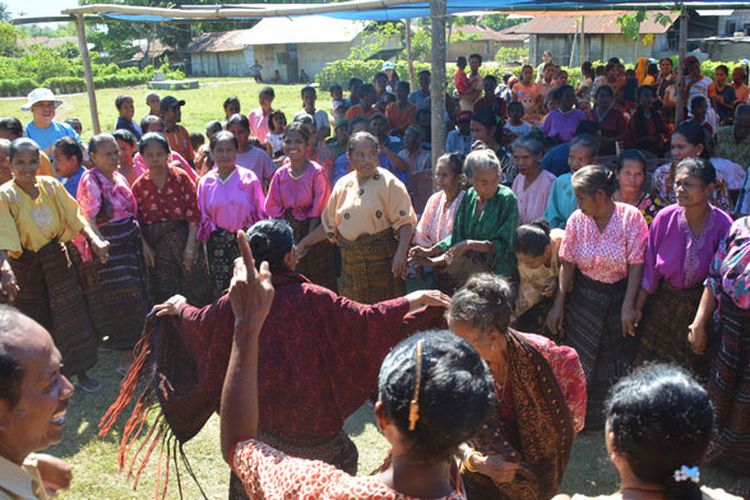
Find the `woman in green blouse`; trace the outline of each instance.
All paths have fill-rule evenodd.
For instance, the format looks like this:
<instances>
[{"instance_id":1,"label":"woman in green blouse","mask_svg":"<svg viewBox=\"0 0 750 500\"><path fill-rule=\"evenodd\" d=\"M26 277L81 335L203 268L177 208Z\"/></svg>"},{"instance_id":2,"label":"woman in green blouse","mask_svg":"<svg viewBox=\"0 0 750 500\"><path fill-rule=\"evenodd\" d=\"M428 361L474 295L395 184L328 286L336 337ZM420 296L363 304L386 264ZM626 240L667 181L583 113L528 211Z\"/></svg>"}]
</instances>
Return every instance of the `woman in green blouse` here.
<instances>
[{"instance_id":1,"label":"woman in green blouse","mask_svg":"<svg viewBox=\"0 0 750 500\"><path fill-rule=\"evenodd\" d=\"M470 152L465 161L465 170L470 179L472 186L466 193L457 212L452 234L430 249L421 249L415 253L428 258L434 267L443 270L438 276L439 287L444 291L451 292L462 285L473 274L479 272L491 272L506 277L511 277L516 272L516 258L512 248L513 234L520 221L517 202L512 190L500 184L501 174L500 162L493 151L484 149Z\"/></svg>"}]
</instances>

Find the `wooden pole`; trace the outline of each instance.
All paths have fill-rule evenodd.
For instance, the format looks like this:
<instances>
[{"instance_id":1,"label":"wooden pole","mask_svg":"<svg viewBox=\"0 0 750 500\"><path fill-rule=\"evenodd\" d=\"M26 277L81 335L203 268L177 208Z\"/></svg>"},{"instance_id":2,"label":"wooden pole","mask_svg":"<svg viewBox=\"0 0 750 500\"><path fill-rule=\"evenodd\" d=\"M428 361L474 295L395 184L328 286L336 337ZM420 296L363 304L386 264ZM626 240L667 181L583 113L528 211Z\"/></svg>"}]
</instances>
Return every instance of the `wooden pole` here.
<instances>
[{"instance_id":1,"label":"wooden pole","mask_svg":"<svg viewBox=\"0 0 750 500\"><path fill-rule=\"evenodd\" d=\"M432 0L430 4L432 33L432 46L431 61L432 69L431 96L431 129L432 165L436 165L438 158L443 154L446 130L444 118L446 95L446 30L447 0ZM438 189L433 175L433 191Z\"/></svg>"},{"instance_id":2,"label":"wooden pole","mask_svg":"<svg viewBox=\"0 0 750 500\"><path fill-rule=\"evenodd\" d=\"M84 78L86 82L89 105L92 122L92 127L95 134L99 134L101 131L92 71L89 53L87 45L84 22L82 14L76 14L75 20L77 31L79 49L82 59L84 74Z\"/></svg>"},{"instance_id":3,"label":"wooden pole","mask_svg":"<svg viewBox=\"0 0 750 500\"><path fill-rule=\"evenodd\" d=\"M407 59L410 85L412 90L416 90L416 80L415 76L414 67L412 44L411 19L407 18L405 23L406 35L407 55Z\"/></svg>"},{"instance_id":4,"label":"wooden pole","mask_svg":"<svg viewBox=\"0 0 750 500\"><path fill-rule=\"evenodd\" d=\"M580 59L579 68L586 59L585 56L585 16L581 16L580 33L580 37L579 41L580 45L579 54L579 61Z\"/></svg>"},{"instance_id":5,"label":"wooden pole","mask_svg":"<svg viewBox=\"0 0 750 500\"><path fill-rule=\"evenodd\" d=\"M579 26L580 25L579 18L575 18L575 30L571 45L571 52L570 54L568 67L572 67L573 66L578 38Z\"/></svg>"},{"instance_id":6,"label":"wooden pole","mask_svg":"<svg viewBox=\"0 0 750 500\"><path fill-rule=\"evenodd\" d=\"M679 59L676 84L678 90L676 93L675 124L680 124L683 120L684 109L686 105L683 93L684 71L684 63L686 56L687 49L688 23L689 16L683 3L681 9L679 34L678 47Z\"/></svg>"}]
</instances>

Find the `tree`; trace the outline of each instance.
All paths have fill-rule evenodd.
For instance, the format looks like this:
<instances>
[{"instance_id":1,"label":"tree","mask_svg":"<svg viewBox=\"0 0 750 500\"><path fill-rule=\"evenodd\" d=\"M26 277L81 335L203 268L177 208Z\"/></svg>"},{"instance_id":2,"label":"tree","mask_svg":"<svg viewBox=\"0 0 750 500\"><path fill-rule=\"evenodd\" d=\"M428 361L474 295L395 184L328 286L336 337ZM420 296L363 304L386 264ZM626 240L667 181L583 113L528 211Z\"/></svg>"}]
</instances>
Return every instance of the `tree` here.
<instances>
[{"instance_id":1,"label":"tree","mask_svg":"<svg viewBox=\"0 0 750 500\"><path fill-rule=\"evenodd\" d=\"M0 2L0 21L6 21L4 22L10 21L11 17L11 14L8 8L8 5L2 2Z\"/></svg>"},{"instance_id":2,"label":"tree","mask_svg":"<svg viewBox=\"0 0 750 500\"><path fill-rule=\"evenodd\" d=\"M18 45L18 40L19 36L23 35L23 32L8 22L6 21L0 21L0 55L5 56L12 56L14 57L20 55L21 51L20 47Z\"/></svg>"}]
</instances>

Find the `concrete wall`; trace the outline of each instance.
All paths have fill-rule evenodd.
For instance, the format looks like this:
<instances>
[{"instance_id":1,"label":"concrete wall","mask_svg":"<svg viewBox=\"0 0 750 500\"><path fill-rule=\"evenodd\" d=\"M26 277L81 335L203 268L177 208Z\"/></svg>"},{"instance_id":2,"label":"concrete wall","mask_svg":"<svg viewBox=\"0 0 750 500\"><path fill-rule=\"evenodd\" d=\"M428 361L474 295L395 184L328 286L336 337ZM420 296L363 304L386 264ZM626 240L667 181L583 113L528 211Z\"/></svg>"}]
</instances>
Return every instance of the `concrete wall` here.
<instances>
[{"instance_id":1,"label":"concrete wall","mask_svg":"<svg viewBox=\"0 0 750 500\"><path fill-rule=\"evenodd\" d=\"M524 45L522 41L516 42L482 41L463 41L459 42L452 42L447 45L447 62L454 62L458 56L463 56L467 57L473 53L477 53L481 55L484 61L493 61L497 52L501 46L511 48L523 48Z\"/></svg>"},{"instance_id":2,"label":"concrete wall","mask_svg":"<svg viewBox=\"0 0 750 500\"><path fill-rule=\"evenodd\" d=\"M191 56L191 73L195 76L248 76L250 73L250 67L254 64L253 55L253 47L249 47L244 50L218 53L193 53Z\"/></svg>"},{"instance_id":3,"label":"concrete wall","mask_svg":"<svg viewBox=\"0 0 750 500\"><path fill-rule=\"evenodd\" d=\"M641 39L634 41L626 36L619 34L596 34L592 35L586 35L584 40L586 60L593 61L605 61L613 57L617 57L626 62L633 63L639 57L657 57L667 50L667 40L666 35L655 35L652 44L644 45ZM533 50L530 55L535 64L539 64L541 60L541 55L544 50L551 50L556 64L569 65L574 35L531 35L532 41L530 45ZM579 57L578 50L580 42L576 41L576 53L573 62L575 66L579 66Z\"/></svg>"}]
</instances>

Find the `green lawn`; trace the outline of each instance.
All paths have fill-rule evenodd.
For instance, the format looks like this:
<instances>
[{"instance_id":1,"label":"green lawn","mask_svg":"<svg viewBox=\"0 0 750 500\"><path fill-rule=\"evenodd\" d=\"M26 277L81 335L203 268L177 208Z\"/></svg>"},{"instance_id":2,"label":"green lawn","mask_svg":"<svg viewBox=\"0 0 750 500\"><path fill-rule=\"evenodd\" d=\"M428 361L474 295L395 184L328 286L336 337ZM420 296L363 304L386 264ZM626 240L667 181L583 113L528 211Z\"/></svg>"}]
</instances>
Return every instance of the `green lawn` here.
<instances>
[{"instance_id":1,"label":"green lawn","mask_svg":"<svg viewBox=\"0 0 750 500\"><path fill-rule=\"evenodd\" d=\"M224 120L223 102L227 97L238 96L241 102L243 113L247 114L251 110L258 107L258 91L263 85L256 84L253 79L243 78L233 79L199 79L202 86L198 89L170 92L175 96L186 101L186 105L183 109L183 125L191 132L205 132L205 124L211 120ZM112 131L117 117L117 112L114 103L116 97L125 94L132 96L135 102L135 116L138 121L146 112L145 95L152 91L143 86L124 89L103 89L96 92L102 131ZM64 102L58 110L56 119L61 120L73 117L81 119L83 126L83 135L87 140L93 134L87 94L75 94L61 97ZM273 85L276 95L273 107L283 109L289 122L293 115L302 108L300 93L301 85ZM1 98L0 103L0 116L16 116L25 124L31 119L31 113L21 111L20 106L27 100L24 98ZM330 107L330 97L326 90L319 92L318 107L327 111ZM168 95L167 91L159 91L161 97Z\"/></svg>"},{"instance_id":2,"label":"green lawn","mask_svg":"<svg viewBox=\"0 0 750 500\"><path fill-rule=\"evenodd\" d=\"M72 463L74 474L73 489L61 498L76 499L127 499L152 497L155 487L154 476L157 460L155 455L136 493L117 470L118 433L114 432L104 440L96 437L99 418L117 394L120 379L113 373L118 361L113 353L102 353L93 374L105 385L99 393L92 395L79 392L73 396L68 414L64 442L49 451ZM222 103L226 97L236 95L240 98L244 113L257 106L257 93L260 87L249 79L201 79L201 89L174 92L175 96L188 102L183 111L183 124L191 131L203 131L207 121L224 118ZM601 435L581 435L576 440L570 464L561 491L594 494L609 493L616 489L616 472L608 462ZM210 498L226 498L228 471L221 458L219 447L219 420L214 416L199 435L186 445L186 450L203 489ZM385 454L387 444L374 426L370 408L366 406L348 420L347 429L360 450L359 471L366 474L377 467ZM124 92L133 96L136 104L136 115L139 119L145 112L145 95L150 91L143 86L129 89L106 89L97 92L101 121L104 130L111 130L116 118L114 98ZM58 119L76 117L82 120L86 139L92 134L86 94L63 96L64 104L58 111ZM285 111L289 119L301 106L299 95L300 85L274 85L277 95L275 105ZM20 112L20 106L26 99L0 99L0 116L17 116L27 123L30 113ZM703 476L708 484L727 488L733 482L732 476L720 470L707 469ZM199 498L199 491L183 473L184 498ZM319 108L328 109L329 103L327 92L320 92ZM173 480L169 497L177 498L176 484Z\"/></svg>"}]
</instances>

